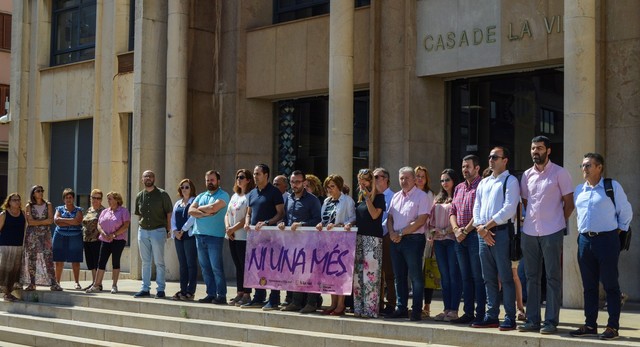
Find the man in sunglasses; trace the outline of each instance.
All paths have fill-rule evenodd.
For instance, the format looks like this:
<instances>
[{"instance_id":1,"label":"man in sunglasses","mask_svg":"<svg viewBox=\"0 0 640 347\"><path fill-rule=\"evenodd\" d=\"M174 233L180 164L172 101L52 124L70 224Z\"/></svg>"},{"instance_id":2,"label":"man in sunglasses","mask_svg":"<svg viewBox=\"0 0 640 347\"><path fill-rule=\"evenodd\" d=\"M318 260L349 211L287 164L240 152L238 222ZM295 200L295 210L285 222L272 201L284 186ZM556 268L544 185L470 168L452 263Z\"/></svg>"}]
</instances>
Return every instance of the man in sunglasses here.
<instances>
[{"instance_id":1,"label":"man in sunglasses","mask_svg":"<svg viewBox=\"0 0 640 347\"><path fill-rule=\"evenodd\" d=\"M223 266L223 251L224 237L226 233L224 219L230 199L229 194L220 188L220 175L217 171L211 170L206 172L205 179L207 190L196 197L189 208L189 214L195 218L196 228L195 232L198 258L206 288L206 297L199 299L199 303L212 303L220 305L227 305L226 296L227 289Z\"/></svg>"},{"instance_id":2,"label":"man in sunglasses","mask_svg":"<svg viewBox=\"0 0 640 347\"><path fill-rule=\"evenodd\" d=\"M586 153L580 166L585 182L575 187L574 198L577 215L577 226L580 233L578 240L578 261L583 285L585 324L569 334L575 337L597 336L605 341L618 338L619 321L621 306L621 295L618 278L618 264L620 249L619 231L628 231L633 215L632 208L622 187L617 181L611 179L614 201L607 195L602 174L604 169L604 158L599 153ZM598 336L597 327L599 282L601 282L606 293L607 309L609 316L607 325L603 333Z\"/></svg>"},{"instance_id":3,"label":"man in sunglasses","mask_svg":"<svg viewBox=\"0 0 640 347\"><path fill-rule=\"evenodd\" d=\"M524 172L520 185L523 206L526 210L524 224L522 228L521 245L525 267L526 281L528 298L526 307L527 317L527 323L518 327L519 331L549 334L557 332L562 294L562 267L561 260L562 256L564 232L566 228L566 221L574 210L573 195L573 187L570 174L566 169L550 161L551 145L549 138L545 136L537 136L532 139L530 151L534 165ZM546 297L545 320L541 320L541 282L543 262L546 276Z\"/></svg>"},{"instance_id":4,"label":"man in sunglasses","mask_svg":"<svg viewBox=\"0 0 640 347\"><path fill-rule=\"evenodd\" d=\"M515 177L511 176L507 168L510 155L508 150L503 147L494 147L491 151L489 157L489 167L493 173L482 180L478 186L474 206L473 215L474 225L480 238L479 243L479 250L481 265L487 296L487 311L483 320L472 324L473 328L493 328L497 327L502 331L512 330L516 329L515 285L512 273L509 251L510 237L507 222L515 215L520 198L520 191L518 181ZM506 314L502 323L499 322L500 305L499 288L499 280L502 285L503 301Z\"/></svg>"},{"instance_id":5,"label":"man in sunglasses","mask_svg":"<svg viewBox=\"0 0 640 347\"><path fill-rule=\"evenodd\" d=\"M390 315L395 311L396 301L395 283L390 251L391 240L387 227L387 220L388 210L394 193L390 188L390 174L385 168L379 167L373 171L376 187L376 191L383 192L387 209L383 213L382 225L383 231L382 271L379 309L380 315ZM386 307L384 301L386 295Z\"/></svg>"}]
</instances>

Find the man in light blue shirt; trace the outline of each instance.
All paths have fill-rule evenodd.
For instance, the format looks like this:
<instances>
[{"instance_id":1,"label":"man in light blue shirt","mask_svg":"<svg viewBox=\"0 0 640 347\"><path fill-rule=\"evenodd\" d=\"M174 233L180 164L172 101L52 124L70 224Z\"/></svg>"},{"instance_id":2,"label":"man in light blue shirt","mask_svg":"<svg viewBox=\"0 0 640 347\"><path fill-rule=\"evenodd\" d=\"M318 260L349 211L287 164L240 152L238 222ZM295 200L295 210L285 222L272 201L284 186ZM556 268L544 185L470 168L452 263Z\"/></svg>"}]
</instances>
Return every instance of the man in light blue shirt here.
<instances>
[{"instance_id":1,"label":"man in light blue shirt","mask_svg":"<svg viewBox=\"0 0 640 347\"><path fill-rule=\"evenodd\" d=\"M489 167L493 174L485 178L480 182L477 189L473 212L473 224L476 228L479 236L481 266L487 295L487 309L484 320L472 323L473 328L492 328L499 327L500 331L512 330L516 328L515 285L513 278L509 253L509 239L508 222L515 214L519 201L520 191L517 177L511 176L507 168L510 152L503 147L496 147L491 150L489 157ZM499 324L499 278L502 284L503 301L506 314L503 322Z\"/></svg>"},{"instance_id":2,"label":"man in light blue shirt","mask_svg":"<svg viewBox=\"0 0 640 347\"><path fill-rule=\"evenodd\" d=\"M601 154L595 153L586 153L581 165L582 172L586 182L577 186L574 193L579 235L578 263L580 268L583 286L585 321L585 325L570 333L574 337L594 336L598 335L600 339L608 340L618 338L619 321L621 305L620 298L621 294L618 279L618 261L620 249L619 230L628 231L633 214L631 206L623 189L617 181L611 180L615 200L615 204L606 193L602 174L604 167L604 160ZM602 282L605 291L609 317L606 329L602 334L597 335L597 325L599 282Z\"/></svg>"},{"instance_id":3,"label":"man in light blue shirt","mask_svg":"<svg viewBox=\"0 0 640 347\"><path fill-rule=\"evenodd\" d=\"M194 232L198 254L198 260L201 267L207 293L206 297L198 300L202 303L226 304L226 294L227 290L222 258L225 229L224 218L230 198L228 193L220 188L220 174L216 171L210 170L205 175L207 190L196 197L189 209L189 214L196 219L196 228Z\"/></svg>"}]
</instances>

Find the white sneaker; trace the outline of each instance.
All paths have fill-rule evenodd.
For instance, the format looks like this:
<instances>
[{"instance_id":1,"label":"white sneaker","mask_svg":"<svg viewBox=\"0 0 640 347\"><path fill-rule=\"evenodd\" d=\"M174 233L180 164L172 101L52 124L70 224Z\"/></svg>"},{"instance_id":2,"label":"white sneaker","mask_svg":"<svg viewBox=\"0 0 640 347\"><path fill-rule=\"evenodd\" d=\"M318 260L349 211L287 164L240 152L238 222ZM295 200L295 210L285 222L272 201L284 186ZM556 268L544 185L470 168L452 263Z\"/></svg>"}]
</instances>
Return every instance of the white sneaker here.
<instances>
[{"instance_id":1,"label":"white sneaker","mask_svg":"<svg viewBox=\"0 0 640 347\"><path fill-rule=\"evenodd\" d=\"M111 294L116 294L118 293L118 289L116 285L113 285L111 290Z\"/></svg>"},{"instance_id":2,"label":"white sneaker","mask_svg":"<svg viewBox=\"0 0 640 347\"><path fill-rule=\"evenodd\" d=\"M451 321L459 318L457 312L449 311L445 317L444 316L444 321L449 322Z\"/></svg>"},{"instance_id":3,"label":"white sneaker","mask_svg":"<svg viewBox=\"0 0 640 347\"><path fill-rule=\"evenodd\" d=\"M101 288L97 286L93 285L88 289L87 288L86 293L90 293L99 292L101 291Z\"/></svg>"}]
</instances>

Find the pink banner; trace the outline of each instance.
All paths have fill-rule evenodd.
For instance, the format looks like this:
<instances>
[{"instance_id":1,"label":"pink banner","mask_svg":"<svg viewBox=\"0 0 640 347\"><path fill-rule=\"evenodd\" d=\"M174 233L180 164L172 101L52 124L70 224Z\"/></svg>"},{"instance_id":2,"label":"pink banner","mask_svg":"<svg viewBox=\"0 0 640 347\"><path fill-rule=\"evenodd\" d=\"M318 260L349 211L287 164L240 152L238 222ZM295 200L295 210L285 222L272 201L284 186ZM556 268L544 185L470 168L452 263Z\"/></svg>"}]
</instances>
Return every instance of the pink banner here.
<instances>
[{"instance_id":1,"label":"pink banner","mask_svg":"<svg viewBox=\"0 0 640 347\"><path fill-rule=\"evenodd\" d=\"M356 235L353 227L350 233L341 228L335 228L330 231L318 231L311 227L299 228L294 232L287 227L283 232L276 227L263 227L258 231L252 230L248 232L245 265L245 273L244 286L250 288L258 288L344 295L350 295L352 290L352 284Z\"/></svg>"}]
</instances>

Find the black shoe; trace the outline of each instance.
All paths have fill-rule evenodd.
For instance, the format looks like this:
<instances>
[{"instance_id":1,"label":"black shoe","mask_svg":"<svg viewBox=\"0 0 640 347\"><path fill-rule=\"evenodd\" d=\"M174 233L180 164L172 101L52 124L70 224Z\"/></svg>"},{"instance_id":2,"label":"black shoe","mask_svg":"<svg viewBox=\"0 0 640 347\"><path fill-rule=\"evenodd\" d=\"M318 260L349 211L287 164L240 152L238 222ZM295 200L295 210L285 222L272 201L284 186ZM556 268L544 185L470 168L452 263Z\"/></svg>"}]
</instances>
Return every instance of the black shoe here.
<instances>
[{"instance_id":1,"label":"black shoe","mask_svg":"<svg viewBox=\"0 0 640 347\"><path fill-rule=\"evenodd\" d=\"M199 299L198 300L199 303L212 303L215 299L215 297L211 296L206 296L206 297Z\"/></svg>"},{"instance_id":2,"label":"black shoe","mask_svg":"<svg viewBox=\"0 0 640 347\"><path fill-rule=\"evenodd\" d=\"M165 298L166 296L164 291L157 291L156 296L155 294L155 299Z\"/></svg>"},{"instance_id":3,"label":"black shoe","mask_svg":"<svg viewBox=\"0 0 640 347\"><path fill-rule=\"evenodd\" d=\"M395 310L394 312L387 316L387 318L393 319L400 318L408 318L408 311L404 310Z\"/></svg>"},{"instance_id":4,"label":"black shoe","mask_svg":"<svg viewBox=\"0 0 640 347\"><path fill-rule=\"evenodd\" d=\"M597 329L584 325L582 326L576 330L570 332L570 335L574 337L583 337L598 336Z\"/></svg>"},{"instance_id":5,"label":"black shoe","mask_svg":"<svg viewBox=\"0 0 640 347\"><path fill-rule=\"evenodd\" d=\"M385 308L380 311L380 315L384 316L388 316L394 313L395 309L395 307L393 306L386 306Z\"/></svg>"},{"instance_id":6,"label":"black shoe","mask_svg":"<svg viewBox=\"0 0 640 347\"><path fill-rule=\"evenodd\" d=\"M611 340L616 339L619 337L618 330L610 327L606 327L605 331L597 337L602 340Z\"/></svg>"},{"instance_id":7,"label":"black shoe","mask_svg":"<svg viewBox=\"0 0 640 347\"><path fill-rule=\"evenodd\" d=\"M262 308L260 307L264 306L265 302L261 300L255 300L255 298L249 302L245 303L240 306L242 308L240 309L257 308Z\"/></svg>"},{"instance_id":8,"label":"black shoe","mask_svg":"<svg viewBox=\"0 0 640 347\"><path fill-rule=\"evenodd\" d=\"M142 290L132 295L135 297L133 298L150 297L150 293L151 292Z\"/></svg>"},{"instance_id":9,"label":"black shoe","mask_svg":"<svg viewBox=\"0 0 640 347\"><path fill-rule=\"evenodd\" d=\"M411 320L409 321L421 321L422 319L422 312L420 311L412 311L412 312L409 319Z\"/></svg>"},{"instance_id":10,"label":"black shoe","mask_svg":"<svg viewBox=\"0 0 640 347\"><path fill-rule=\"evenodd\" d=\"M490 318L486 315L483 320L479 322L474 322L472 325L473 328L498 328L500 324L499 320L497 318L495 319Z\"/></svg>"},{"instance_id":11,"label":"black shoe","mask_svg":"<svg viewBox=\"0 0 640 347\"><path fill-rule=\"evenodd\" d=\"M228 305L226 298L227 297L218 297L212 300L213 305L214 304L219 305Z\"/></svg>"},{"instance_id":12,"label":"black shoe","mask_svg":"<svg viewBox=\"0 0 640 347\"><path fill-rule=\"evenodd\" d=\"M450 320L450 323L457 324L468 324L474 321L474 317L473 315L469 315L465 313L460 317L456 319Z\"/></svg>"}]
</instances>

